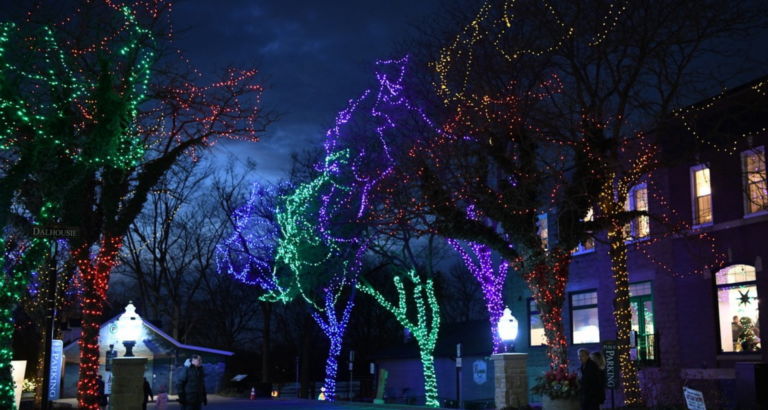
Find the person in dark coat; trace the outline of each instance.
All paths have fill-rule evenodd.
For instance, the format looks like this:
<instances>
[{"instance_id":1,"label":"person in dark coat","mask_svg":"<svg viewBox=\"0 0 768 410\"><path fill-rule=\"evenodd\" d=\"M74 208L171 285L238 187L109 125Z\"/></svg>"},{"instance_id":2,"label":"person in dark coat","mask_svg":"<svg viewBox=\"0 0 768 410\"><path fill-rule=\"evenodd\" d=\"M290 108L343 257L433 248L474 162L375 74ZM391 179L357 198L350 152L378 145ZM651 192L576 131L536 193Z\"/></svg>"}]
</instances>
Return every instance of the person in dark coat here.
<instances>
[{"instance_id":1,"label":"person in dark coat","mask_svg":"<svg viewBox=\"0 0 768 410\"><path fill-rule=\"evenodd\" d=\"M604 393L603 386L601 385L602 379L601 372L597 364L590 357L590 352L586 349L579 349L578 352L581 365L580 371L582 376L580 385L579 396L581 410L598 410Z\"/></svg>"},{"instance_id":2,"label":"person in dark coat","mask_svg":"<svg viewBox=\"0 0 768 410\"><path fill-rule=\"evenodd\" d=\"M105 410L108 404L108 397L105 390L105 383L101 374L98 374L97 385L98 403L100 410Z\"/></svg>"},{"instance_id":3,"label":"person in dark coat","mask_svg":"<svg viewBox=\"0 0 768 410\"><path fill-rule=\"evenodd\" d=\"M202 364L202 358L194 353L191 357L190 365L183 370L182 374L177 383L178 400L182 406L182 410L201 410L202 405L207 405L207 396L205 388L204 375Z\"/></svg>"},{"instance_id":4,"label":"person in dark coat","mask_svg":"<svg viewBox=\"0 0 768 410\"><path fill-rule=\"evenodd\" d=\"M145 376L144 380L143 385L144 398L143 399L142 409L145 410L147 409L147 404L150 400L154 401L154 398L152 390L150 385Z\"/></svg>"}]
</instances>

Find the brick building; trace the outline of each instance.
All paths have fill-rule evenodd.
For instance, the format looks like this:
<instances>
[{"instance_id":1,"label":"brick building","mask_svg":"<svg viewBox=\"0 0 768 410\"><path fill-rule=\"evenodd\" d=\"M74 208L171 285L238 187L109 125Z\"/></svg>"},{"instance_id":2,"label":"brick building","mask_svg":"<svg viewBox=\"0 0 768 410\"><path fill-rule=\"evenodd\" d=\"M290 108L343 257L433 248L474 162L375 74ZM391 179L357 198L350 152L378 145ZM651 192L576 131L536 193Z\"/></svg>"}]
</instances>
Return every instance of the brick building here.
<instances>
[{"instance_id":1,"label":"brick building","mask_svg":"<svg viewBox=\"0 0 768 410\"><path fill-rule=\"evenodd\" d=\"M761 348L759 329L768 327L768 319L759 316L759 298L768 295L768 278L763 270L763 262L768 256L768 195L766 191L765 149L768 144L768 78L763 78L683 111L661 131L664 167L632 189L628 206L632 209L647 209L652 216L638 218L628 228L633 239L628 255L633 330L636 346L633 353L648 391L663 399L658 391L661 380L703 379L712 381L725 396L733 395L736 362L768 362L768 354ZM605 235L597 237L574 252L563 313L572 368L578 368L577 349L600 350L602 341L616 339L616 327L613 315L614 286ZM547 368L544 333L536 308L522 279L510 276L507 296L514 314L524 323L518 341L518 350L529 353L529 384ZM666 229L657 216L687 220L691 228L686 233L704 232L715 240L714 244L677 235L649 244ZM704 269L716 255L722 255L723 264L718 269ZM557 227L550 223L547 227L550 241L557 241ZM683 396L677 389L671 393ZM731 324L737 316L739 324Z\"/></svg>"},{"instance_id":2,"label":"brick building","mask_svg":"<svg viewBox=\"0 0 768 410\"><path fill-rule=\"evenodd\" d=\"M758 333L768 325L768 319L759 316L759 298L768 295L768 282L762 261L768 257L768 201L765 154L768 143L768 76L684 110L660 129L663 166L631 190L628 208L648 211L651 216L638 218L626 228L631 239L628 256L634 346L633 352L647 401L680 404L683 384L700 388L717 407L728 407L750 401L743 397L755 395L755 379L737 381L737 363L768 363L768 355L761 345ZM601 350L603 341L617 339L613 307L615 295L607 241L604 232L574 251L563 316L572 370L578 369L577 349ZM518 275L508 275L504 299L521 324L515 351L528 354L528 386L534 386L536 377L548 370L543 326L526 283ZM424 395L417 352L412 348L408 355L379 354L377 363L391 372L387 384L390 389L414 388L410 394ZM435 352L439 395L448 398L456 397L456 376L450 353ZM544 214L540 217L550 244L557 242L557 226ZM663 222L687 221L689 228L681 234L671 235ZM491 367L489 340L472 353ZM486 339L486 327L464 332L464 338ZM487 397L491 394L467 381L465 385L478 390L465 400ZM702 232L715 241L693 238ZM621 402L620 389L614 392L618 406ZM762 367L764 380L768 383L768 369ZM437 344L451 345L442 340L443 330ZM404 354L403 346L393 351ZM710 268L718 259L718 268Z\"/></svg>"}]
</instances>

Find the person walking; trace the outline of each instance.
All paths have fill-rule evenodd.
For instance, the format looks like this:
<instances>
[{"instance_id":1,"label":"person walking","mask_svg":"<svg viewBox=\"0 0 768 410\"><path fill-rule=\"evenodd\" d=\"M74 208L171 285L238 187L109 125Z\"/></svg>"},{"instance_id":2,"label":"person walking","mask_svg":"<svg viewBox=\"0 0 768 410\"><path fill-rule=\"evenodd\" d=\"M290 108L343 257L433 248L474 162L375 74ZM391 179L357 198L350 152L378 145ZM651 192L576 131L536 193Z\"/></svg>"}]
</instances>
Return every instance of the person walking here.
<instances>
[{"instance_id":1,"label":"person walking","mask_svg":"<svg viewBox=\"0 0 768 410\"><path fill-rule=\"evenodd\" d=\"M590 359L596 363L600 371L600 387L601 385L600 405L604 404L606 399L606 382L607 376L605 368L606 368L606 362L603 353L599 351L595 351L590 354Z\"/></svg>"},{"instance_id":2,"label":"person walking","mask_svg":"<svg viewBox=\"0 0 768 410\"><path fill-rule=\"evenodd\" d=\"M196 354L192 354L190 364L183 372L177 383L177 390L180 404L182 405L182 410L201 410L203 404L207 406L207 395L205 387L205 382L204 371L202 365L202 358Z\"/></svg>"},{"instance_id":3,"label":"person walking","mask_svg":"<svg viewBox=\"0 0 768 410\"><path fill-rule=\"evenodd\" d=\"M590 352L586 349L578 349L579 359L581 363L580 371L582 376L580 384L579 395L580 406L581 410L598 410L600 405L601 396L604 395L603 386L600 384L602 379L598 365L590 357Z\"/></svg>"},{"instance_id":4,"label":"person walking","mask_svg":"<svg viewBox=\"0 0 768 410\"><path fill-rule=\"evenodd\" d=\"M144 377L143 388L143 396L142 410L146 410L147 408L147 404L150 400L154 401L154 398L152 390L150 385L146 378L147 377Z\"/></svg>"},{"instance_id":5,"label":"person walking","mask_svg":"<svg viewBox=\"0 0 768 410\"><path fill-rule=\"evenodd\" d=\"M98 405L101 410L105 410L108 404L108 399L105 388L105 383L101 374L99 374L97 379L97 383Z\"/></svg>"},{"instance_id":6,"label":"person walking","mask_svg":"<svg viewBox=\"0 0 768 410\"><path fill-rule=\"evenodd\" d=\"M162 385L159 390L159 392L156 396L156 410L166 410L167 408L168 399L168 395L166 391L166 386Z\"/></svg>"}]
</instances>

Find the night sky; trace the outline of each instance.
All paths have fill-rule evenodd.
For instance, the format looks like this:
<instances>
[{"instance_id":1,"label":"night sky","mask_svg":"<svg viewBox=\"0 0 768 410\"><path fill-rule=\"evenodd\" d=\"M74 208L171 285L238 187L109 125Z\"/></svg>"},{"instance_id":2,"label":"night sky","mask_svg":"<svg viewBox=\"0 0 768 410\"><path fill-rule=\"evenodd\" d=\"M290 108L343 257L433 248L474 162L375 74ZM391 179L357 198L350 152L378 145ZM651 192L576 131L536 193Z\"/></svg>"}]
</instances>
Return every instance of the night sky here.
<instances>
[{"instance_id":1,"label":"night sky","mask_svg":"<svg viewBox=\"0 0 768 410\"><path fill-rule=\"evenodd\" d=\"M439 0L324 0L320 1L300 0L277 1L267 0L186 0L174 6L174 26L176 30L188 28L179 44L194 66L204 72L234 64L238 66L257 64L270 87L263 96L264 105L283 113L282 119L271 126L260 142L255 144L235 143L218 144L214 150L218 158L226 158L231 151L241 158L248 155L258 163L257 172L260 178L274 180L285 175L284 171L290 168L290 152L321 145L326 131L339 111L345 108L349 99L358 97L374 80L368 68L375 60L393 57L393 43L407 31L410 23L417 22L430 13L439 11Z\"/></svg>"}]
</instances>

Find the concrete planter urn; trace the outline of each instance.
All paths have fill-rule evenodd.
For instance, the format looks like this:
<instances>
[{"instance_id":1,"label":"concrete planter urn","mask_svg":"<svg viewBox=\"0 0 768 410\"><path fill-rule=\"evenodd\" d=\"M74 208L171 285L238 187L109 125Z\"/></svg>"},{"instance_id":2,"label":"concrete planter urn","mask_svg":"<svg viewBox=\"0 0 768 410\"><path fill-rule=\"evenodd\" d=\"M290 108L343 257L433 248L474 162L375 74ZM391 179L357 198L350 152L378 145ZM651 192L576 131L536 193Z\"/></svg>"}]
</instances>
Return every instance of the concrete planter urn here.
<instances>
[{"instance_id":1,"label":"concrete planter urn","mask_svg":"<svg viewBox=\"0 0 768 410\"><path fill-rule=\"evenodd\" d=\"M541 401L543 410L579 410L580 407L578 398L564 399L552 399L545 395L541 397Z\"/></svg>"}]
</instances>

